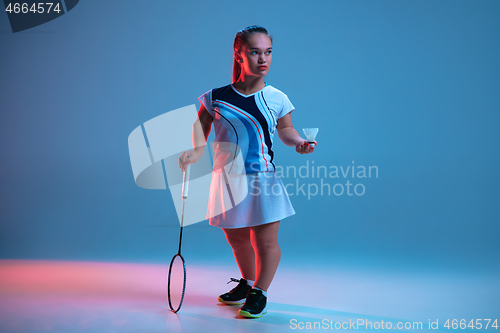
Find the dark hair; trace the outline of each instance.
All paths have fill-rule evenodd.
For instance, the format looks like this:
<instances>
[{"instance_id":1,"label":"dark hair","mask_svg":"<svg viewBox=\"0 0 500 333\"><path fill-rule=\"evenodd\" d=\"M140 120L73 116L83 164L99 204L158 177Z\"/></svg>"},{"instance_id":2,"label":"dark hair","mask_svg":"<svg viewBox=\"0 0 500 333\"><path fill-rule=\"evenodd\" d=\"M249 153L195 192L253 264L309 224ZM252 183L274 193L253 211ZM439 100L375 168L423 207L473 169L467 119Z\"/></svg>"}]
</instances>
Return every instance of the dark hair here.
<instances>
[{"instance_id":1,"label":"dark hair","mask_svg":"<svg viewBox=\"0 0 500 333\"><path fill-rule=\"evenodd\" d=\"M263 27L258 25L253 25L241 30L237 32L234 42L233 47L233 52L240 52L243 45L247 43L249 38L255 33L262 33L268 36L272 43L272 36L269 35L267 30ZM232 79L233 83L237 81L241 73L241 67L240 63L236 61L233 53L233 68Z\"/></svg>"}]
</instances>

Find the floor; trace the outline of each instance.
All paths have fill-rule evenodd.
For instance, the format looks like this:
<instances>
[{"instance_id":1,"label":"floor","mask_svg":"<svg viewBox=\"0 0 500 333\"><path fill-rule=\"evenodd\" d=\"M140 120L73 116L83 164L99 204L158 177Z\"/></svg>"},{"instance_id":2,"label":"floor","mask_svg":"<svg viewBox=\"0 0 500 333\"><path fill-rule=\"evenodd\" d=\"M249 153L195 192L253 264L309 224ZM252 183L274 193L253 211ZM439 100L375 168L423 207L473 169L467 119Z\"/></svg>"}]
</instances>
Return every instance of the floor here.
<instances>
[{"instance_id":1,"label":"floor","mask_svg":"<svg viewBox=\"0 0 500 333\"><path fill-rule=\"evenodd\" d=\"M0 332L190 332L287 332L301 330L343 330L372 331L380 329L397 329L397 323L405 331L429 330L430 323L440 331L456 331L445 327L446 319L465 319L468 325L471 319L482 319L482 332L487 319L500 319L499 274L480 272L454 272L389 270L382 267L359 265L355 267L346 265L328 266L324 263L309 266L288 264L281 265L268 293L268 313L259 319L245 319L237 315L238 307L217 304L216 296L234 287L236 283L226 284L230 277L239 277L235 266L187 264L187 283L186 296L181 309L176 315L169 310L166 294L167 264L151 264L65 261L0 260ZM487 331L498 331L491 320ZM478 330L458 327L461 332Z\"/></svg>"}]
</instances>

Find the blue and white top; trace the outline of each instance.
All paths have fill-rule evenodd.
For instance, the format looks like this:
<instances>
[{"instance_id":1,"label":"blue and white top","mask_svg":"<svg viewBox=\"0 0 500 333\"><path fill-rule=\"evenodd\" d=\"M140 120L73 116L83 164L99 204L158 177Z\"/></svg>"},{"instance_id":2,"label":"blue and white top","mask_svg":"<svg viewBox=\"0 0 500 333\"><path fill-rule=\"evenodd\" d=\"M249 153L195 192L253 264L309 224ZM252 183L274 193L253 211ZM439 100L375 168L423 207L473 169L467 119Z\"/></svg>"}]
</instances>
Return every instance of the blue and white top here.
<instances>
[{"instance_id":1,"label":"blue and white top","mask_svg":"<svg viewBox=\"0 0 500 333\"><path fill-rule=\"evenodd\" d=\"M241 149L246 173L267 172L275 172L275 166L273 162L274 154L272 146L278 120L295 109L286 94L266 83L265 87L251 95L243 95L234 88L232 84L211 90L200 96L199 100L213 118L215 137L214 143L227 142L235 144ZM214 147L214 168L224 165L228 154L219 154Z\"/></svg>"}]
</instances>

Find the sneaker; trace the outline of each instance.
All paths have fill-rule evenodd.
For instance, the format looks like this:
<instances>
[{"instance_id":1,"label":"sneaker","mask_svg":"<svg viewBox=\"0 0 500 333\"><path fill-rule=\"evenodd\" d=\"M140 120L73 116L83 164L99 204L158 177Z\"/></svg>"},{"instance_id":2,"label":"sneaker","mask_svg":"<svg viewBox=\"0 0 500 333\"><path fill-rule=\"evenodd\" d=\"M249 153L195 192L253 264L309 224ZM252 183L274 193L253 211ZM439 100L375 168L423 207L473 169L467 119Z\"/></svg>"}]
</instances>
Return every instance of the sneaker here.
<instances>
[{"instance_id":1,"label":"sneaker","mask_svg":"<svg viewBox=\"0 0 500 333\"><path fill-rule=\"evenodd\" d=\"M238 313L240 315L247 318L260 318L263 314L267 313L266 307L267 301L267 297L263 295L261 290L257 289L250 289L247 296L244 304L241 308Z\"/></svg>"},{"instance_id":2,"label":"sneaker","mask_svg":"<svg viewBox=\"0 0 500 333\"><path fill-rule=\"evenodd\" d=\"M247 280L242 278L239 280L234 278L230 278L232 279L227 283L234 282L240 282L237 286L230 291L226 293L219 296L218 301L222 303L229 304L243 304L246 298L247 294L252 287L248 285Z\"/></svg>"}]
</instances>

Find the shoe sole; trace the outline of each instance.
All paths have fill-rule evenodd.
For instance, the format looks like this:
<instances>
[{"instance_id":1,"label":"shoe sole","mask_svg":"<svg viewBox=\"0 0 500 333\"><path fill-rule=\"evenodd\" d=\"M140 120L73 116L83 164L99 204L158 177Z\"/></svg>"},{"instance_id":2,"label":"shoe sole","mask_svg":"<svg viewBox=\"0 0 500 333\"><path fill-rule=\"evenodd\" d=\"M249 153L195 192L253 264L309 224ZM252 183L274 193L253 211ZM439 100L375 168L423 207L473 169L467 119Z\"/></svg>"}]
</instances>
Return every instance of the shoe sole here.
<instances>
[{"instance_id":1,"label":"shoe sole","mask_svg":"<svg viewBox=\"0 0 500 333\"><path fill-rule=\"evenodd\" d=\"M245 303L243 302L247 299L245 297L244 299L237 301L226 301L224 300L220 297L219 296L218 301L221 303L232 305L241 305Z\"/></svg>"},{"instance_id":2,"label":"shoe sole","mask_svg":"<svg viewBox=\"0 0 500 333\"><path fill-rule=\"evenodd\" d=\"M259 314L254 314L256 315L249 313L251 312L245 311L240 309L238 312L239 315L244 317L247 318L258 318L262 317L262 315L267 313L267 310Z\"/></svg>"}]
</instances>

